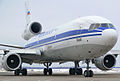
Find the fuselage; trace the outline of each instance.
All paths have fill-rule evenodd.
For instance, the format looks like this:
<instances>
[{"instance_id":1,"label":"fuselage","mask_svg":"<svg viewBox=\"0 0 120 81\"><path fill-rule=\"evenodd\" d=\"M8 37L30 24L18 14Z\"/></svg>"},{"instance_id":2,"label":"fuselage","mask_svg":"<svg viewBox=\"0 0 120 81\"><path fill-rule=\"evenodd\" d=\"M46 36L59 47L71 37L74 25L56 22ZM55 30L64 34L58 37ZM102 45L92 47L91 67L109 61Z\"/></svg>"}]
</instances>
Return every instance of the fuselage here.
<instances>
[{"instance_id":1,"label":"fuselage","mask_svg":"<svg viewBox=\"0 0 120 81\"><path fill-rule=\"evenodd\" d=\"M56 27L52 29L48 29L47 31L43 32L42 33L31 38L26 45L25 48L28 49L40 50L43 54L42 56L37 59L40 61L78 61L87 59L91 59L99 57L105 54L110 50L111 50L116 43L117 41L117 33L115 28L110 21L104 18L96 16L88 16L86 17L82 17L72 21L66 24Z\"/></svg>"}]
</instances>

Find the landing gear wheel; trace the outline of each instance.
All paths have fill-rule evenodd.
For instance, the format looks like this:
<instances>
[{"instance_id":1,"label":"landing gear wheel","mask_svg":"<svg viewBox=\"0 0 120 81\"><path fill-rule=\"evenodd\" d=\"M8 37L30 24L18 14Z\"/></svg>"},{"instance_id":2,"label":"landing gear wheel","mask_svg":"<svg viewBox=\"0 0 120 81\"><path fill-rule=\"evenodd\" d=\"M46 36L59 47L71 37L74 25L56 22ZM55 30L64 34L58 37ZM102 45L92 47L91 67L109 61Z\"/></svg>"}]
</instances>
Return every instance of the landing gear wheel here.
<instances>
[{"instance_id":1,"label":"landing gear wheel","mask_svg":"<svg viewBox=\"0 0 120 81\"><path fill-rule=\"evenodd\" d=\"M53 69L49 68L50 69L44 68L44 75L48 75L46 74L49 73L49 75L52 75L52 70Z\"/></svg>"},{"instance_id":2,"label":"landing gear wheel","mask_svg":"<svg viewBox=\"0 0 120 81\"><path fill-rule=\"evenodd\" d=\"M45 62L47 63L43 63L45 64L43 65L47 67L43 69L45 70L43 71L44 75L48 75L46 74L52 75L52 69L48 67L51 66L52 63L50 62Z\"/></svg>"},{"instance_id":3,"label":"landing gear wheel","mask_svg":"<svg viewBox=\"0 0 120 81\"><path fill-rule=\"evenodd\" d=\"M53 69L49 68L49 75L52 75L52 70Z\"/></svg>"},{"instance_id":4,"label":"landing gear wheel","mask_svg":"<svg viewBox=\"0 0 120 81\"><path fill-rule=\"evenodd\" d=\"M91 70L89 70L90 74L89 77L93 77L93 71Z\"/></svg>"},{"instance_id":5,"label":"landing gear wheel","mask_svg":"<svg viewBox=\"0 0 120 81\"><path fill-rule=\"evenodd\" d=\"M20 72L20 69L18 69L14 71L14 75L17 76L19 76Z\"/></svg>"},{"instance_id":6,"label":"landing gear wheel","mask_svg":"<svg viewBox=\"0 0 120 81\"><path fill-rule=\"evenodd\" d=\"M85 70L84 72L84 76L87 77L91 76L90 75L90 74L89 70Z\"/></svg>"},{"instance_id":7,"label":"landing gear wheel","mask_svg":"<svg viewBox=\"0 0 120 81\"><path fill-rule=\"evenodd\" d=\"M22 70L22 75L25 76L27 75L27 69L22 69L21 72Z\"/></svg>"},{"instance_id":8,"label":"landing gear wheel","mask_svg":"<svg viewBox=\"0 0 120 81\"><path fill-rule=\"evenodd\" d=\"M82 75L83 71L82 72L82 68L77 68L76 73L78 75Z\"/></svg>"},{"instance_id":9,"label":"landing gear wheel","mask_svg":"<svg viewBox=\"0 0 120 81\"><path fill-rule=\"evenodd\" d=\"M87 60L85 61L87 65L86 69L88 70L85 70L84 72L84 76L87 77L93 77L93 71L88 69L90 68L89 66L90 60L89 59L85 59Z\"/></svg>"},{"instance_id":10,"label":"landing gear wheel","mask_svg":"<svg viewBox=\"0 0 120 81\"><path fill-rule=\"evenodd\" d=\"M87 77L93 77L93 71L91 70L85 70L84 72L84 76Z\"/></svg>"},{"instance_id":11,"label":"landing gear wheel","mask_svg":"<svg viewBox=\"0 0 120 81\"><path fill-rule=\"evenodd\" d=\"M70 68L69 73L71 75L75 75L75 68Z\"/></svg>"},{"instance_id":12,"label":"landing gear wheel","mask_svg":"<svg viewBox=\"0 0 120 81\"><path fill-rule=\"evenodd\" d=\"M48 70L46 69L48 68L44 68L44 75L47 75Z\"/></svg>"}]
</instances>

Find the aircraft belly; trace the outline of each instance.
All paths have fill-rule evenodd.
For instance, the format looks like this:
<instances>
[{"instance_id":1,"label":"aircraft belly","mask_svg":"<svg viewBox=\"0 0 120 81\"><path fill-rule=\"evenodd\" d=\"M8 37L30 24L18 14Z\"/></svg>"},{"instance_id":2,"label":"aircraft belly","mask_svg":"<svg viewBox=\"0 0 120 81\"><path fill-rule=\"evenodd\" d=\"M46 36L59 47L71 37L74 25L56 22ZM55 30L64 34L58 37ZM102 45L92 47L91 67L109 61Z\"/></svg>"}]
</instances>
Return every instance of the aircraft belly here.
<instances>
[{"instance_id":1,"label":"aircraft belly","mask_svg":"<svg viewBox=\"0 0 120 81\"><path fill-rule=\"evenodd\" d=\"M103 55L107 53L111 48L111 47L105 45L102 39L102 36L97 36L95 37L91 37L81 38L78 40L79 39L75 39L64 41L57 43L45 46L44 48L43 46L44 50L44 55L41 60L54 61L72 61L79 60L92 59Z\"/></svg>"},{"instance_id":2,"label":"aircraft belly","mask_svg":"<svg viewBox=\"0 0 120 81\"><path fill-rule=\"evenodd\" d=\"M107 51L106 47L103 45L92 44L88 44L82 45L84 44L80 45L79 45L68 47L63 48L59 49L46 51L44 54L45 54L46 59L54 61L64 61L62 60L67 61L82 60L87 59L91 59L97 57L98 57L105 54Z\"/></svg>"}]
</instances>

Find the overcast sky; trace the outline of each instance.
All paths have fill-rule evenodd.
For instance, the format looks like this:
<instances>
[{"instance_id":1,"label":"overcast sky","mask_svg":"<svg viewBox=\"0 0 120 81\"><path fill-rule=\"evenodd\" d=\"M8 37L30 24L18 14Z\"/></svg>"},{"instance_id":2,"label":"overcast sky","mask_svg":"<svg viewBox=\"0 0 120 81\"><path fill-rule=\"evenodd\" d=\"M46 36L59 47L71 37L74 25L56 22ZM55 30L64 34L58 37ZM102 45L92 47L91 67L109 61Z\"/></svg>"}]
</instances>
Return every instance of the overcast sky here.
<instances>
[{"instance_id":1,"label":"overcast sky","mask_svg":"<svg viewBox=\"0 0 120 81\"><path fill-rule=\"evenodd\" d=\"M77 18L83 16L88 16L95 15L104 17L108 19L113 22L113 23L116 27L119 34L120 28L120 0L30 0L30 4L32 17L32 20L40 22L42 24L44 31L47 27L48 28L54 27L60 25ZM23 40L21 36L25 28L25 5L24 0L0 0L0 43L4 43L21 45L25 44L26 41ZM120 47L118 42L117 45L116 44L115 49L119 49Z\"/></svg>"}]
</instances>

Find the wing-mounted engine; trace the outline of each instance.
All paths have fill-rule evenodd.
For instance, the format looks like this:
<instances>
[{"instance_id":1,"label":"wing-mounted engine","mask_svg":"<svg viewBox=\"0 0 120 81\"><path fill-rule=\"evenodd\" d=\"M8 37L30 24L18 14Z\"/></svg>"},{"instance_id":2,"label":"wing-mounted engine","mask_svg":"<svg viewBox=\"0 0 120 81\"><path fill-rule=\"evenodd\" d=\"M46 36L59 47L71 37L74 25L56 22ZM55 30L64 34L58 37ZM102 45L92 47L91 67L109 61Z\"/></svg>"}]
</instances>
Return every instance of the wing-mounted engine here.
<instances>
[{"instance_id":1,"label":"wing-mounted engine","mask_svg":"<svg viewBox=\"0 0 120 81\"><path fill-rule=\"evenodd\" d=\"M111 70L114 66L116 63L116 57L114 55L110 54L107 54L98 58L94 59L95 66L101 70Z\"/></svg>"},{"instance_id":2,"label":"wing-mounted engine","mask_svg":"<svg viewBox=\"0 0 120 81\"><path fill-rule=\"evenodd\" d=\"M4 57L3 55L2 62L2 66L5 70L9 71L13 71L20 68L21 64L22 60L21 62L21 57L17 54L13 53L15 54L11 53L6 54Z\"/></svg>"},{"instance_id":3,"label":"wing-mounted engine","mask_svg":"<svg viewBox=\"0 0 120 81\"><path fill-rule=\"evenodd\" d=\"M22 37L26 40L28 40L32 37L41 33L42 29L42 27L40 23L36 22L31 22L26 28L23 34L22 33Z\"/></svg>"}]
</instances>

